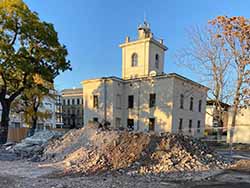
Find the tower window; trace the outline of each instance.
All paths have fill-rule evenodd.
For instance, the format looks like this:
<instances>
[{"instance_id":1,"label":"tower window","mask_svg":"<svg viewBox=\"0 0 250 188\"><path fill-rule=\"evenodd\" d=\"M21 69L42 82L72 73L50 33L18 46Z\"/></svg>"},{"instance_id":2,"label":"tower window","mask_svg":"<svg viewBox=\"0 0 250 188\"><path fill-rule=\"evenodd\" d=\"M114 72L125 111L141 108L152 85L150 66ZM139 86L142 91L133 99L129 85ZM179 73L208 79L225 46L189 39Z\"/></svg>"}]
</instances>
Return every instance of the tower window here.
<instances>
[{"instance_id":1,"label":"tower window","mask_svg":"<svg viewBox=\"0 0 250 188\"><path fill-rule=\"evenodd\" d=\"M158 70L159 66L159 55L157 53L155 56L155 66Z\"/></svg>"},{"instance_id":2,"label":"tower window","mask_svg":"<svg viewBox=\"0 0 250 188\"><path fill-rule=\"evenodd\" d=\"M133 53L132 57L132 61L131 66L134 67L138 65L138 55L135 53Z\"/></svg>"}]
</instances>

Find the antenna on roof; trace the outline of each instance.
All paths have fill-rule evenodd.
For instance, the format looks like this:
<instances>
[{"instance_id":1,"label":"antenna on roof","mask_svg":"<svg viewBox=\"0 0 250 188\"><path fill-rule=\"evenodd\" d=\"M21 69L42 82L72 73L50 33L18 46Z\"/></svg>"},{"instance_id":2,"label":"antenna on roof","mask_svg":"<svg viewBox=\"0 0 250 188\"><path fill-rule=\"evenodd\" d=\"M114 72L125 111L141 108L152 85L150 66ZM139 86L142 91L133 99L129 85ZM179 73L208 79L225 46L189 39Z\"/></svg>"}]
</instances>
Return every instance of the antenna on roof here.
<instances>
[{"instance_id":1,"label":"antenna on roof","mask_svg":"<svg viewBox=\"0 0 250 188\"><path fill-rule=\"evenodd\" d=\"M144 10L144 23L146 23L146 12Z\"/></svg>"}]
</instances>

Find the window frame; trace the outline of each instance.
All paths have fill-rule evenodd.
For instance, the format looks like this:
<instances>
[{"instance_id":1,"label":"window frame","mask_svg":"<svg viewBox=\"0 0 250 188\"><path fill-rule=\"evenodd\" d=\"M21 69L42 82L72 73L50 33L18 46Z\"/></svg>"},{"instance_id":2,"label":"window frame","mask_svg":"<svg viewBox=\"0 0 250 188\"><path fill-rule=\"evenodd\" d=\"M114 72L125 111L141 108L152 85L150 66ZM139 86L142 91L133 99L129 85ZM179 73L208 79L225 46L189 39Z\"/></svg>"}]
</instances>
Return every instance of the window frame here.
<instances>
[{"instance_id":1,"label":"window frame","mask_svg":"<svg viewBox=\"0 0 250 188\"><path fill-rule=\"evenodd\" d=\"M178 129L179 132L182 132L183 128L183 118L179 118L179 122Z\"/></svg>"},{"instance_id":2,"label":"window frame","mask_svg":"<svg viewBox=\"0 0 250 188\"><path fill-rule=\"evenodd\" d=\"M98 95L93 95L93 108L94 108L98 109L99 107L99 102Z\"/></svg>"},{"instance_id":3,"label":"window frame","mask_svg":"<svg viewBox=\"0 0 250 188\"><path fill-rule=\"evenodd\" d=\"M119 94L117 94L116 97L116 107L117 109L121 109L122 103L121 95Z\"/></svg>"},{"instance_id":4,"label":"window frame","mask_svg":"<svg viewBox=\"0 0 250 188\"><path fill-rule=\"evenodd\" d=\"M199 100L198 109L199 112L201 112L202 106L202 100Z\"/></svg>"},{"instance_id":5,"label":"window frame","mask_svg":"<svg viewBox=\"0 0 250 188\"><path fill-rule=\"evenodd\" d=\"M137 67L138 65L138 54L137 53L133 53L131 57L131 67Z\"/></svg>"},{"instance_id":6,"label":"window frame","mask_svg":"<svg viewBox=\"0 0 250 188\"><path fill-rule=\"evenodd\" d=\"M197 120L197 133L200 133L201 131L201 121L199 120Z\"/></svg>"},{"instance_id":7,"label":"window frame","mask_svg":"<svg viewBox=\"0 0 250 188\"><path fill-rule=\"evenodd\" d=\"M184 109L184 94L181 94L180 97L180 109Z\"/></svg>"},{"instance_id":8,"label":"window frame","mask_svg":"<svg viewBox=\"0 0 250 188\"><path fill-rule=\"evenodd\" d=\"M128 109L133 109L134 107L134 95L129 95L128 98ZM132 101L132 102L131 103L131 101Z\"/></svg>"},{"instance_id":9,"label":"window frame","mask_svg":"<svg viewBox=\"0 0 250 188\"><path fill-rule=\"evenodd\" d=\"M155 131L155 118L149 118L148 130L149 132L154 131Z\"/></svg>"},{"instance_id":10,"label":"window frame","mask_svg":"<svg viewBox=\"0 0 250 188\"><path fill-rule=\"evenodd\" d=\"M189 110L192 111L193 111L193 107L194 99L193 97L190 97L190 103Z\"/></svg>"},{"instance_id":11,"label":"window frame","mask_svg":"<svg viewBox=\"0 0 250 188\"><path fill-rule=\"evenodd\" d=\"M127 128L133 130L134 130L134 125L135 127L134 120L135 119L129 118L128 118L127 121ZM130 124L131 124L131 125L130 126Z\"/></svg>"},{"instance_id":12,"label":"window frame","mask_svg":"<svg viewBox=\"0 0 250 188\"><path fill-rule=\"evenodd\" d=\"M189 126L188 124L189 131L187 132L192 133L192 119L189 120Z\"/></svg>"},{"instance_id":13,"label":"window frame","mask_svg":"<svg viewBox=\"0 0 250 188\"><path fill-rule=\"evenodd\" d=\"M152 108L156 106L156 93L150 93L149 96L149 108Z\"/></svg>"},{"instance_id":14,"label":"window frame","mask_svg":"<svg viewBox=\"0 0 250 188\"><path fill-rule=\"evenodd\" d=\"M156 54L155 57L155 66L158 70L159 68L159 61L160 57L159 59L159 54Z\"/></svg>"}]
</instances>

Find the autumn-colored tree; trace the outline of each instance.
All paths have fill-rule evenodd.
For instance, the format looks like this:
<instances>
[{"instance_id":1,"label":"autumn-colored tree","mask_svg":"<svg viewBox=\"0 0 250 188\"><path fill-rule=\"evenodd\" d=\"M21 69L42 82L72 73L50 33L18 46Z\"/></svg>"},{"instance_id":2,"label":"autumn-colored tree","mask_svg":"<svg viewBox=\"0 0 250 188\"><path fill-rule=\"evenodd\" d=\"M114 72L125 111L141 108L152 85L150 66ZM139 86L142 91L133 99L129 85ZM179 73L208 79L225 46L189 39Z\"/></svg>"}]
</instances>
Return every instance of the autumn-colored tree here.
<instances>
[{"instance_id":1,"label":"autumn-colored tree","mask_svg":"<svg viewBox=\"0 0 250 188\"><path fill-rule=\"evenodd\" d=\"M11 107L13 112L21 114L25 123L30 126L30 136L32 136L37 128L37 124L38 120L40 121L44 121L50 118L51 118L52 112L45 108L44 107L44 101L52 101L52 103L55 99L53 84L47 82L43 80L37 75L34 79L36 84L31 89L27 89L13 102Z\"/></svg>"},{"instance_id":2,"label":"autumn-colored tree","mask_svg":"<svg viewBox=\"0 0 250 188\"><path fill-rule=\"evenodd\" d=\"M235 17L218 16L218 17L210 21L209 23L216 31L214 38L224 44L223 49L232 55L232 59L231 63L235 70L236 74L236 78L233 103L232 118L232 128L234 128L236 123L236 116L241 106L249 104L250 84L250 19L247 19L241 16ZM233 134L233 130L230 135L230 141L232 144Z\"/></svg>"},{"instance_id":3,"label":"autumn-colored tree","mask_svg":"<svg viewBox=\"0 0 250 188\"><path fill-rule=\"evenodd\" d=\"M0 135L1 142L6 142L7 138L10 108L13 101L25 91L28 90L36 85L35 78L37 74L43 79L49 82L53 83L53 79L63 71L70 69L70 64L66 57L68 53L65 46L61 45L58 39L57 33L52 24L41 21L36 13L31 11L25 3L21 0L2 0L0 3L0 102L2 106L2 111Z\"/></svg>"}]
</instances>

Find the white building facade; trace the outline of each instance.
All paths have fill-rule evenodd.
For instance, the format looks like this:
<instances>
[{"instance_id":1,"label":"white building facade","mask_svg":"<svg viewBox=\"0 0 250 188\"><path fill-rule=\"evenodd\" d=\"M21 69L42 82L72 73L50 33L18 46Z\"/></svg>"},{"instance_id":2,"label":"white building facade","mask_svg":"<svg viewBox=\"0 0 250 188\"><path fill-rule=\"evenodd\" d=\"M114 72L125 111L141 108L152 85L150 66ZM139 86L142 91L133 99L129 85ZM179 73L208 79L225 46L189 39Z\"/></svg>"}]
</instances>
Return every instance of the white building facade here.
<instances>
[{"instance_id":1,"label":"white building facade","mask_svg":"<svg viewBox=\"0 0 250 188\"><path fill-rule=\"evenodd\" d=\"M54 128L63 126L62 120L61 105L61 96L57 91L51 90L51 95L52 93L54 97L44 97L43 101L39 108L39 111L42 112L46 112L51 115L46 119L38 119L37 125L37 129L43 129L50 128ZM24 120L23 113L21 112L17 113L12 110L10 112L9 128L15 128L30 127L30 125L26 124ZM0 118L1 120L2 107L0 104Z\"/></svg>"},{"instance_id":2,"label":"white building facade","mask_svg":"<svg viewBox=\"0 0 250 188\"><path fill-rule=\"evenodd\" d=\"M86 80L82 82L83 88L84 114L84 122L85 126L89 121L97 121L99 122L106 121L110 122L112 127L119 128L128 128L137 131L173 132L180 132L197 137L203 136L205 121L205 112L207 92L207 88L204 86L177 74L173 73L169 74L164 74L164 54L167 49L162 40L155 40L148 24L144 23L138 27L138 39L134 41L130 41L129 37L127 37L125 43L120 45L122 49L122 78L112 77L107 77L103 78Z\"/></svg>"}]
</instances>

